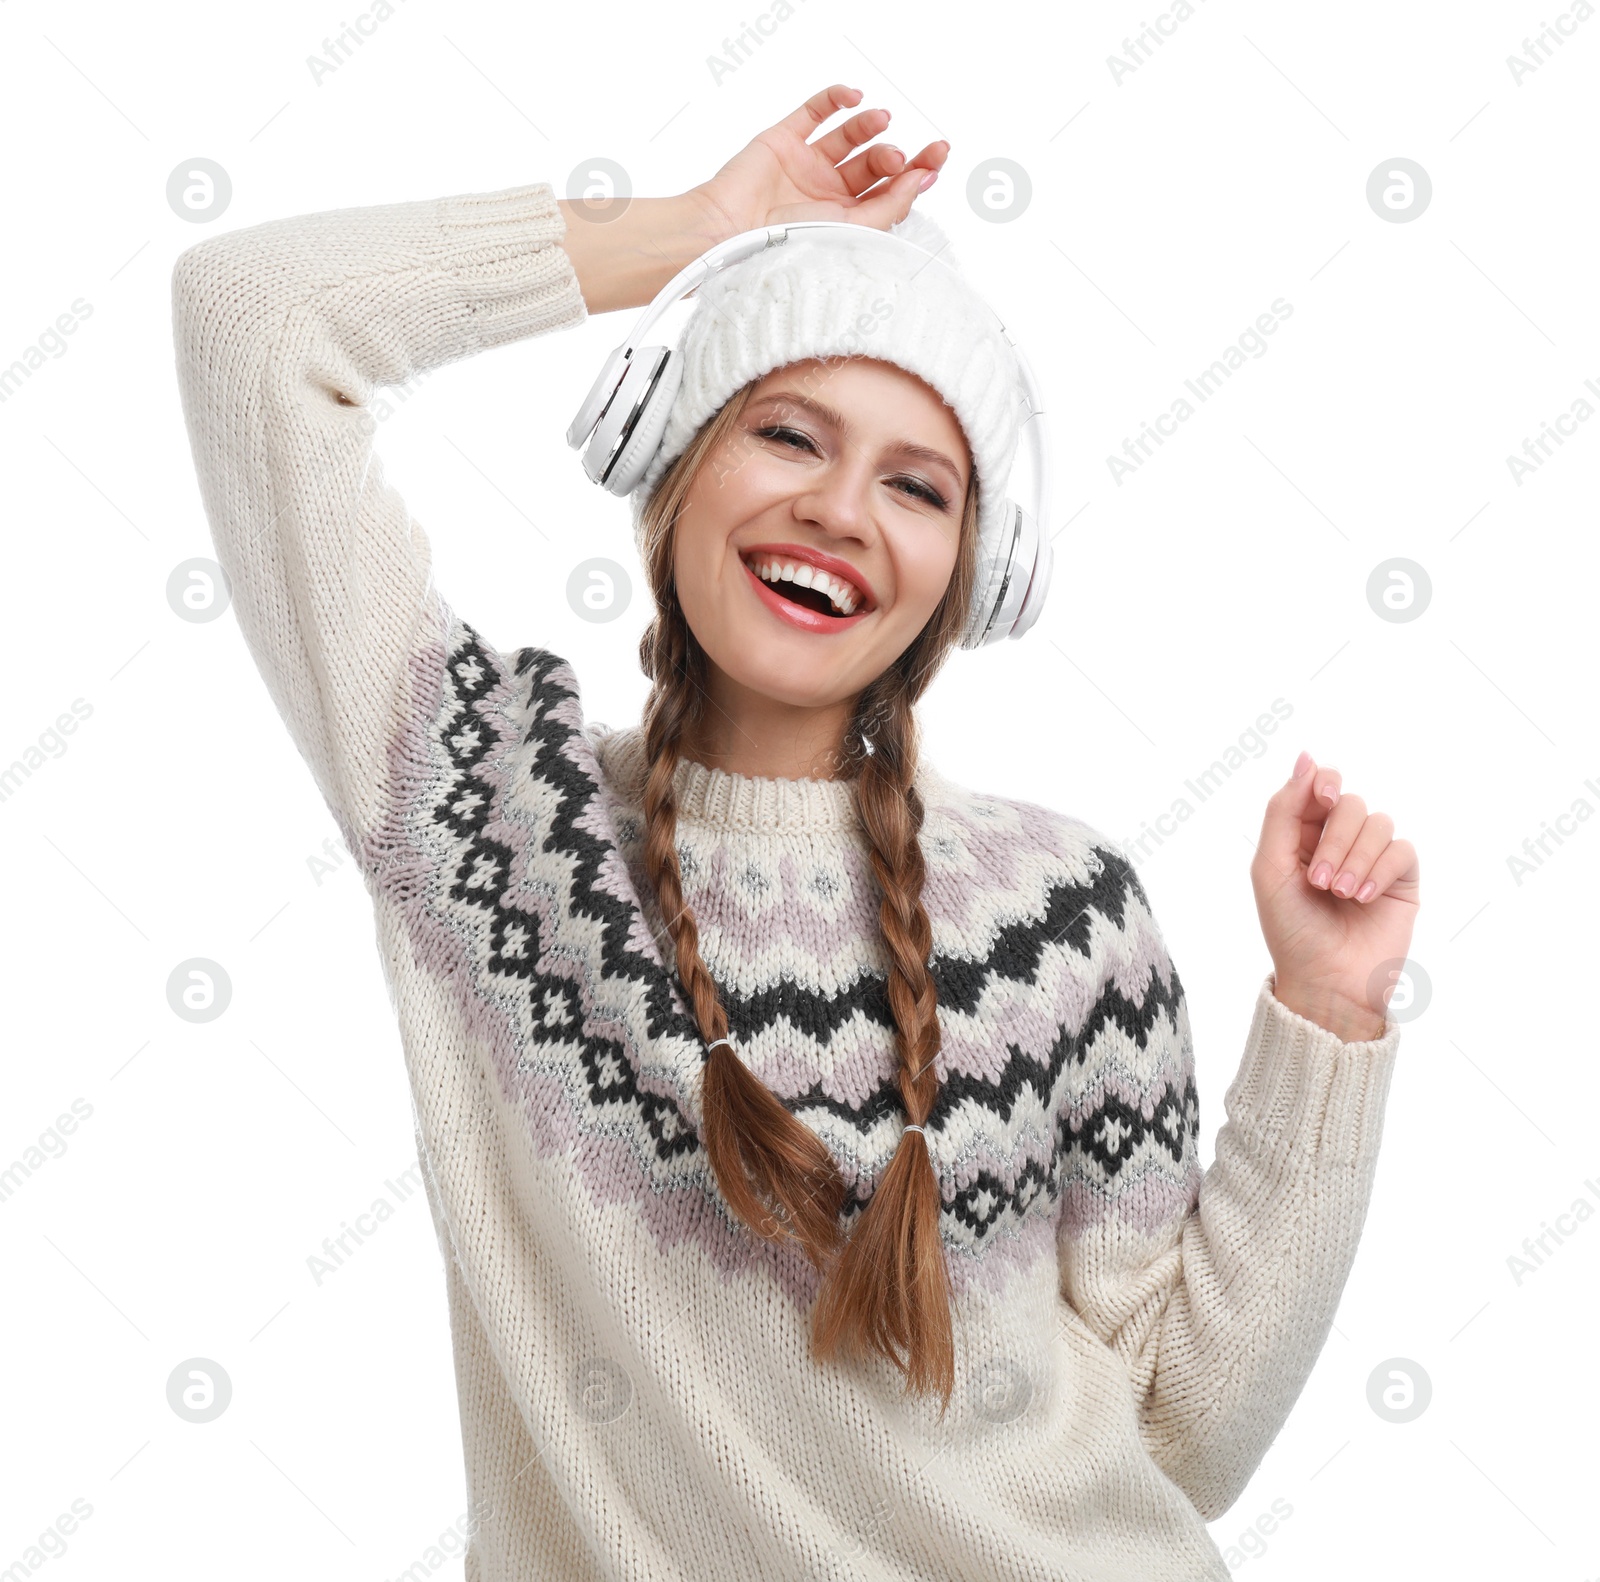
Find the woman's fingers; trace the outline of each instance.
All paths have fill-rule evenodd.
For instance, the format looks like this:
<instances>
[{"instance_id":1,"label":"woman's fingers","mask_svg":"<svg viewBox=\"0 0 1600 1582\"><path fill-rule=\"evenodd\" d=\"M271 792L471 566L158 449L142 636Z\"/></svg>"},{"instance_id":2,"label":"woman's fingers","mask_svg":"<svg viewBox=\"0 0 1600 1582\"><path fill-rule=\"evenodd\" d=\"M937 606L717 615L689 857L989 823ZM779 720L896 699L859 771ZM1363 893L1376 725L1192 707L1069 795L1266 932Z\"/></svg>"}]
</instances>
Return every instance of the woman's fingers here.
<instances>
[{"instance_id":1,"label":"woman's fingers","mask_svg":"<svg viewBox=\"0 0 1600 1582\"><path fill-rule=\"evenodd\" d=\"M851 151L868 142L886 128L890 119L890 112L885 109L875 108L857 113L810 145L831 165L838 166Z\"/></svg>"},{"instance_id":2,"label":"woman's fingers","mask_svg":"<svg viewBox=\"0 0 1600 1582\"><path fill-rule=\"evenodd\" d=\"M905 155L898 147L888 144L874 144L839 166L837 172L844 182L846 189L852 197L859 197L880 180L894 176L905 167Z\"/></svg>"},{"instance_id":3,"label":"woman's fingers","mask_svg":"<svg viewBox=\"0 0 1600 1582\"><path fill-rule=\"evenodd\" d=\"M927 171L918 168L906 167L888 181L881 183L866 196L860 199L849 215L851 222L864 224L884 230L904 219L909 213L918 194L921 182L927 177Z\"/></svg>"},{"instance_id":4,"label":"woman's fingers","mask_svg":"<svg viewBox=\"0 0 1600 1582\"><path fill-rule=\"evenodd\" d=\"M862 95L860 90L834 84L814 94L771 129L789 134L803 142L809 139L819 126L840 109L858 102ZM841 145L839 154L834 160L835 164L851 144Z\"/></svg>"},{"instance_id":5,"label":"woman's fingers","mask_svg":"<svg viewBox=\"0 0 1600 1582\"><path fill-rule=\"evenodd\" d=\"M1373 901L1400 885L1415 885L1418 879L1418 865L1414 845L1406 840L1395 840L1390 842L1373 865L1365 882L1356 890L1356 899L1364 903Z\"/></svg>"},{"instance_id":6,"label":"woman's fingers","mask_svg":"<svg viewBox=\"0 0 1600 1582\"><path fill-rule=\"evenodd\" d=\"M1395 825L1389 815L1380 812L1367 815L1348 850L1337 860L1330 858L1333 873L1327 888L1334 894L1346 898L1357 896L1370 878L1372 869L1391 842Z\"/></svg>"},{"instance_id":7,"label":"woman's fingers","mask_svg":"<svg viewBox=\"0 0 1600 1582\"><path fill-rule=\"evenodd\" d=\"M1322 833L1309 859L1307 877L1313 887L1330 890L1332 880L1340 874L1343 861L1354 845L1367 817L1367 806L1359 796L1343 795L1325 820ZM1322 785L1319 770L1318 789Z\"/></svg>"}]
</instances>

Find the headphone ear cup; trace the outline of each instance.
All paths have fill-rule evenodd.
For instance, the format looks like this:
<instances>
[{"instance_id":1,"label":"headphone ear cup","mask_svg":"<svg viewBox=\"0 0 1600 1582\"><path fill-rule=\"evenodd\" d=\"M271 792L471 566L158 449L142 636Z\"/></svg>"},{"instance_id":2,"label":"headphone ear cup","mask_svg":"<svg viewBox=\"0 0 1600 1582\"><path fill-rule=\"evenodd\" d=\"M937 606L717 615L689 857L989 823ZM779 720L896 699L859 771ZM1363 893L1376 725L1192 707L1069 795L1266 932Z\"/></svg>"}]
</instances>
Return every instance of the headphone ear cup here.
<instances>
[{"instance_id":1,"label":"headphone ear cup","mask_svg":"<svg viewBox=\"0 0 1600 1582\"><path fill-rule=\"evenodd\" d=\"M671 413L682 378L683 363L673 350L667 350L652 387L644 397L644 405L605 485L609 493L619 496L630 495L646 473L657 452Z\"/></svg>"},{"instance_id":2,"label":"headphone ear cup","mask_svg":"<svg viewBox=\"0 0 1600 1582\"><path fill-rule=\"evenodd\" d=\"M1005 634L996 628L999 624L997 607L1007 580L1011 551L1015 536L1016 508L1008 499L999 525L981 534L977 548L977 562L973 592L966 622L960 640L960 646L969 649L985 646Z\"/></svg>"},{"instance_id":3,"label":"headphone ear cup","mask_svg":"<svg viewBox=\"0 0 1600 1582\"><path fill-rule=\"evenodd\" d=\"M980 544L978 582L960 646L970 649L1021 635L1036 621L1049 579L1052 560L1049 544L1029 512L1008 498L996 547Z\"/></svg>"},{"instance_id":4,"label":"headphone ear cup","mask_svg":"<svg viewBox=\"0 0 1600 1582\"><path fill-rule=\"evenodd\" d=\"M625 346L614 349L570 425L566 437L570 447L577 448L583 445L591 436L626 368Z\"/></svg>"},{"instance_id":5,"label":"headphone ear cup","mask_svg":"<svg viewBox=\"0 0 1600 1582\"><path fill-rule=\"evenodd\" d=\"M1020 638L1033 626L1043 607L1053 572L1053 546L1050 534L1037 530L1036 523L1034 537L1036 544L1031 576L1023 593L1021 606L1012 625L1010 636Z\"/></svg>"}]
</instances>

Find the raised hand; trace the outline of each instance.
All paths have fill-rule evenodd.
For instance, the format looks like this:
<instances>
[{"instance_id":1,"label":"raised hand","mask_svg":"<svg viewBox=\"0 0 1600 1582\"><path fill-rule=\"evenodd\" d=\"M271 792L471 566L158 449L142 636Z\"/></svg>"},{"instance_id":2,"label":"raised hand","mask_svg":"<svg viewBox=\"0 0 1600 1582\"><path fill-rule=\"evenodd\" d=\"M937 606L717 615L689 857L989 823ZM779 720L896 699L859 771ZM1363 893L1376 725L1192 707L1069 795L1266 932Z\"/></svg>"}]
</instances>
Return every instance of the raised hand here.
<instances>
[{"instance_id":1,"label":"raised hand","mask_svg":"<svg viewBox=\"0 0 1600 1582\"><path fill-rule=\"evenodd\" d=\"M1302 753L1290 780L1269 799L1251 875L1260 922L1274 966L1274 993L1281 1002L1349 1042L1379 1038L1384 1032L1384 1010L1395 980L1386 974L1374 988L1372 979L1381 965L1406 958L1419 905L1419 872L1416 851L1409 841L1393 839L1393 819L1380 812L1369 813L1362 798L1342 793L1340 773Z\"/></svg>"},{"instance_id":2,"label":"raised hand","mask_svg":"<svg viewBox=\"0 0 1600 1582\"><path fill-rule=\"evenodd\" d=\"M887 127L891 113L884 109L864 110L814 142L807 140L835 111L859 102L862 91L836 84L819 92L773 126L758 135L708 180L690 191L704 208L711 223L725 235L791 220L840 220L885 229L906 217L924 182L930 183L947 159L950 145L944 141L930 144L908 161L901 150L885 143L851 154Z\"/></svg>"}]
</instances>

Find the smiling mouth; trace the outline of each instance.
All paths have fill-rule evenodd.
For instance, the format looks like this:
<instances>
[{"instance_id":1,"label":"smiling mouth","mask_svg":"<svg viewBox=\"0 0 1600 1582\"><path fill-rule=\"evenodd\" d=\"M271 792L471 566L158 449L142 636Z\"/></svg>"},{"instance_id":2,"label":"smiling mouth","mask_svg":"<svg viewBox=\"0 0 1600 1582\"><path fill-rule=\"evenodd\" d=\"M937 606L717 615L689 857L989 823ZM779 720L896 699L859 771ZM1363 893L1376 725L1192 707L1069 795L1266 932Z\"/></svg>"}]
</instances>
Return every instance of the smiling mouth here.
<instances>
[{"instance_id":1,"label":"smiling mouth","mask_svg":"<svg viewBox=\"0 0 1600 1582\"><path fill-rule=\"evenodd\" d=\"M762 552L740 556L746 568L780 598L821 616L843 619L862 612L870 607L861 590L845 579L805 563Z\"/></svg>"}]
</instances>

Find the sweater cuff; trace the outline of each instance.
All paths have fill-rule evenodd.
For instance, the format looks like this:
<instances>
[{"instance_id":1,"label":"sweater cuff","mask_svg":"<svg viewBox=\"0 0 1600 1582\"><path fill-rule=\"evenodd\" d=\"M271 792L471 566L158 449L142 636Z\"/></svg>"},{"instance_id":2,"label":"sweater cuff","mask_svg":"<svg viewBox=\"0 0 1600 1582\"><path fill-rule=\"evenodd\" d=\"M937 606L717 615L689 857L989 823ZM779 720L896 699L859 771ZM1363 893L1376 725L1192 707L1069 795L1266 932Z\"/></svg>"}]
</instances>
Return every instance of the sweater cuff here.
<instances>
[{"instance_id":1,"label":"sweater cuff","mask_svg":"<svg viewBox=\"0 0 1600 1582\"><path fill-rule=\"evenodd\" d=\"M564 247L566 224L550 182L541 182L494 192L446 197L438 200L439 264L457 279L480 348L489 348L545 331L582 322L588 315L572 262Z\"/></svg>"},{"instance_id":2,"label":"sweater cuff","mask_svg":"<svg viewBox=\"0 0 1600 1582\"><path fill-rule=\"evenodd\" d=\"M1401 1025L1386 1017L1385 1033L1375 1041L1347 1042L1284 1005L1273 993L1274 977L1270 972L1260 987L1244 1057L1224 1100L1230 1122L1248 1132L1272 1154L1292 1153L1324 1163L1367 1164L1375 1159L1381 1139L1384 1111L1396 1061Z\"/></svg>"}]
</instances>

